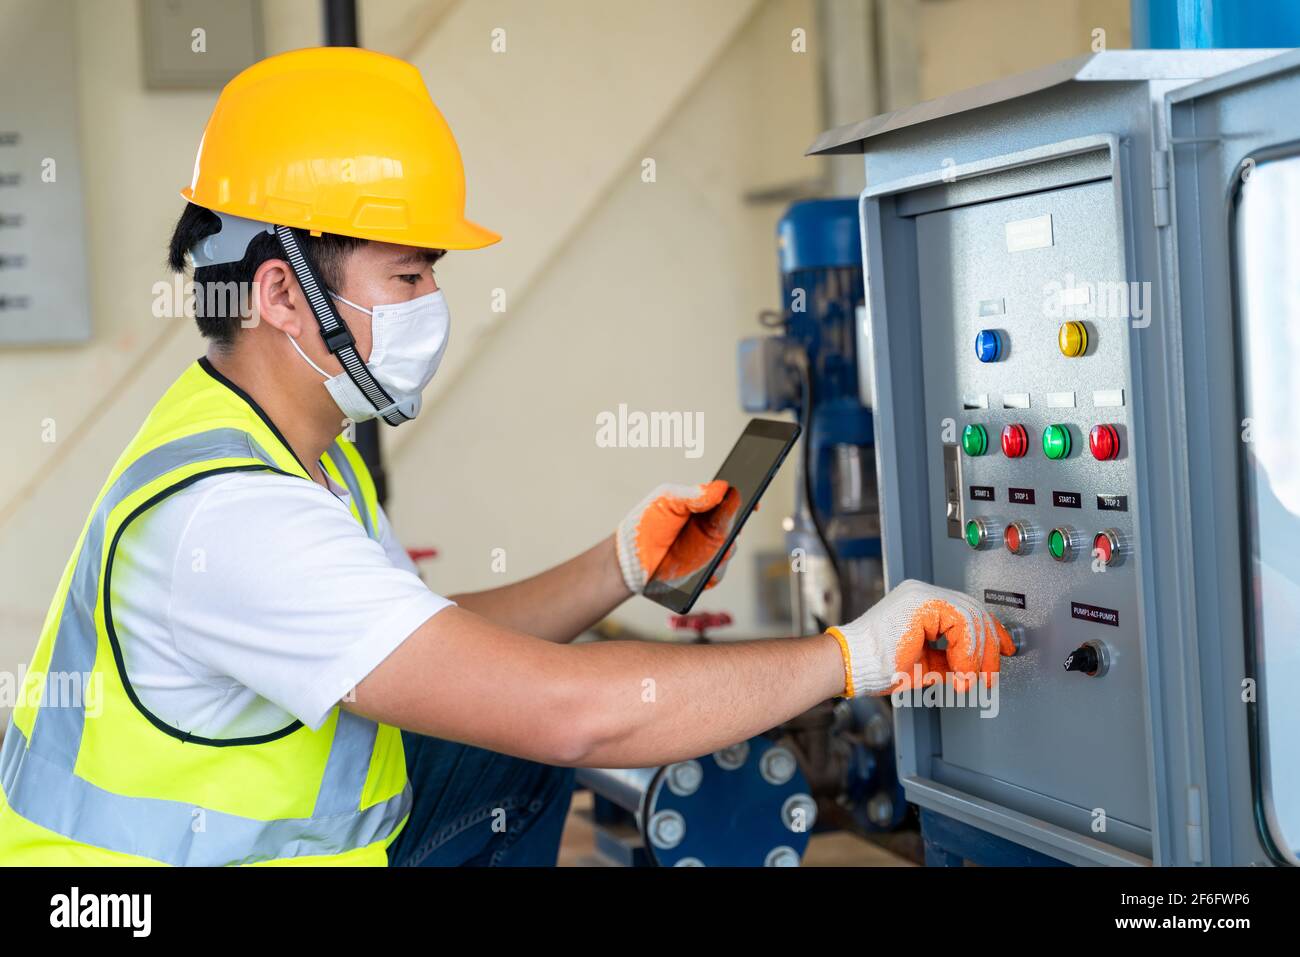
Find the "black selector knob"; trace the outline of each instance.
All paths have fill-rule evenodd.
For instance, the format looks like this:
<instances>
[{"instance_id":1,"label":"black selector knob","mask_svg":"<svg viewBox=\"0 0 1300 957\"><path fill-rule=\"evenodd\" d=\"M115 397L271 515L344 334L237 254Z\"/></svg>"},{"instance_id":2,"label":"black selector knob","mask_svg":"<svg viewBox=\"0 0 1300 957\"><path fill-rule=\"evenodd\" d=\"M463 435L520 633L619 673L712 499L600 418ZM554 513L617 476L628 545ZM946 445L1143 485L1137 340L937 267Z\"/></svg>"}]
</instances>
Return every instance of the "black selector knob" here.
<instances>
[{"instance_id":1,"label":"black selector knob","mask_svg":"<svg viewBox=\"0 0 1300 957\"><path fill-rule=\"evenodd\" d=\"M1078 671L1091 674L1097 670L1099 665L1099 657L1095 648L1088 645L1083 645L1074 651L1066 658L1064 668L1068 671Z\"/></svg>"},{"instance_id":2,"label":"black selector knob","mask_svg":"<svg viewBox=\"0 0 1300 957\"><path fill-rule=\"evenodd\" d=\"M1070 653L1065 660L1064 665L1065 671L1080 672L1090 676L1098 676L1104 673L1108 664L1105 649L1099 642L1089 641Z\"/></svg>"}]
</instances>

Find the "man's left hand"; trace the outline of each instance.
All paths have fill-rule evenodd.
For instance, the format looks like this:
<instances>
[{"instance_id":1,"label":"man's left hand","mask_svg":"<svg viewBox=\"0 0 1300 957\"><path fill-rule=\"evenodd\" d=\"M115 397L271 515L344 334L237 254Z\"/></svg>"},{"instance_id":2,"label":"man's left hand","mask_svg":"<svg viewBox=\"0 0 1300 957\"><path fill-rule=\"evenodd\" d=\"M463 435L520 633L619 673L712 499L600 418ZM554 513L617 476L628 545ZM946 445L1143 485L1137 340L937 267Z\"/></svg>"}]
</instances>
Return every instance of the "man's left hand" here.
<instances>
[{"instance_id":1,"label":"man's left hand","mask_svg":"<svg viewBox=\"0 0 1300 957\"><path fill-rule=\"evenodd\" d=\"M660 577L670 581L684 581L705 565L725 540L740 502L739 492L722 479L699 485L667 484L658 486L624 518L616 534L617 554L624 581L633 594L642 594L648 580L662 566ZM713 587L720 580L730 555L730 551L706 586ZM693 515L709 512L716 509L704 520L690 521Z\"/></svg>"}]
</instances>

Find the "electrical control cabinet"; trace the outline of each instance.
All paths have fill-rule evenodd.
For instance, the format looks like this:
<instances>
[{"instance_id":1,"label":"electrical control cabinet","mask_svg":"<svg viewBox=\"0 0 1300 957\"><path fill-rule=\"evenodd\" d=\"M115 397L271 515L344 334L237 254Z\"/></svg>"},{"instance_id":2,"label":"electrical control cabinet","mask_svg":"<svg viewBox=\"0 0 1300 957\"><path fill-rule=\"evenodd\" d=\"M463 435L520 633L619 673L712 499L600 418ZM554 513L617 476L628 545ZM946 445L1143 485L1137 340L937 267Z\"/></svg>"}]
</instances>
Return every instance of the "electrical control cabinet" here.
<instances>
[{"instance_id":1,"label":"electrical control cabinet","mask_svg":"<svg viewBox=\"0 0 1300 957\"><path fill-rule=\"evenodd\" d=\"M825 133L812 152L863 152L867 177L860 204L866 289L860 348L872 350L884 562L889 585L914 577L980 597L1015 632L1019 652L1004 661L996 691L959 700L898 696L895 709L900 777L909 801L1071 864L1233 864L1295 862L1300 839L1300 753L1283 732L1299 715L1281 682L1300 674L1288 613L1300 614L1300 561L1285 554L1279 530L1300 531L1300 452L1272 395L1300 396L1280 367L1300 361L1300 294L1281 248L1300 253L1300 236L1271 210L1271 201L1300 201L1300 125L1300 53L1277 51L1123 51L1086 57Z\"/></svg>"},{"instance_id":2,"label":"electrical control cabinet","mask_svg":"<svg viewBox=\"0 0 1300 957\"><path fill-rule=\"evenodd\" d=\"M946 518L930 526L933 581L981 597L1006 624L1020 625L1027 637L1022 654L1005 661L1007 692L999 694L996 719L978 706L939 711L942 760L955 777L978 772L1062 802L1057 823L1089 829L1094 808L1103 808L1116 843L1142 853L1150 816L1134 565L1118 550L1107 563L1093 554L1093 537L1108 532L1131 548L1134 497L1127 446L1128 351L1123 318L1054 319L1060 299L1100 301L1087 282L1104 289L1123 281L1123 264L1115 237L1110 182L1100 180L922 213L915 216L918 274L947 276L945 284L920 284L918 309L924 416L928 449L945 467L928 469L930 514ZM1061 667L1068 656L1091 640L1111 659L1104 679ZM1099 461L1088 451L1090 431L1110 425L1120 436L1118 457ZM1077 321L1086 329L1087 349L1069 358L1058 348L1059 327ZM1006 240L1015 223L1041 221L1041 244L1020 250ZM974 346L982 329L1002 341L997 357L981 362ZM1068 806L1078 794L1090 794L1086 807ZM1034 694L1015 694L1021 685L1033 685ZM950 503L957 508L956 521L946 521Z\"/></svg>"}]
</instances>

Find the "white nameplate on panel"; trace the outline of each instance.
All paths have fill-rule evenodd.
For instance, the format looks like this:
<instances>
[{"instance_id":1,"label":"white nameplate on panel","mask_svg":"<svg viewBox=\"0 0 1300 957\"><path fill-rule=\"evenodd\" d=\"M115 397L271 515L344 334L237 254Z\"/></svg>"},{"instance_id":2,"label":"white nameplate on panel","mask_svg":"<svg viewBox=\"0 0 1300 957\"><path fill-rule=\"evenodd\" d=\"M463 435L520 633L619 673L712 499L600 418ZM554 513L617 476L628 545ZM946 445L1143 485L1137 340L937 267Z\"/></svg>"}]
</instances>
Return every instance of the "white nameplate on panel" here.
<instances>
[{"instance_id":1,"label":"white nameplate on panel","mask_svg":"<svg viewBox=\"0 0 1300 957\"><path fill-rule=\"evenodd\" d=\"M1075 406L1075 393L1071 391L1069 392L1062 392L1048 393L1045 397L1045 403L1048 408L1071 408Z\"/></svg>"},{"instance_id":2,"label":"white nameplate on panel","mask_svg":"<svg viewBox=\"0 0 1300 957\"><path fill-rule=\"evenodd\" d=\"M979 395L967 395L963 397L963 408L967 410L982 409L987 409L989 403L987 394L981 394Z\"/></svg>"},{"instance_id":3,"label":"white nameplate on panel","mask_svg":"<svg viewBox=\"0 0 1300 957\"><path fill-rule=\"evenodd\" d=\"M1062 306L1069 306L1088 305L1091 300L1091 286L1083 285L1066 287L1061 290L1059 297Z\"/></svg>"},{"instance_id":4,"label":"white nameplate on panel","mask_svg":"<svg viewBox=\"0 0 1300 957\"><path fill-rule=\"evenodd\" d=\"M1014 393L1003 395L1003 407L1007 409L1026 409L1030 408L1030 395L1027 393Z\"/></svg>"},{"instance_id":5,"label":"white nameplate on panel","mask_svg":"<svg viewBox=\"0 0 1300 957\"><path fill-rule=\"evenodd\" d=\"M1093 403L1095 407L1120 407L1124 406L1124 389L1111 389L1094 391L1093 396Z\"/></svg>"},{"instance_id":6,"label":"white nameplate on panel","mask_svg":"<svg viewBox=\"0 0 1300 957\"><path fill-rule=\"evenodd\" d=\"M978 313L981 318L995 316L1000 316L1005 314L1005 302L1003 298L980 300Z\"/></svg>"},{"instance_id":7,"label":"white nameplate on panel","mask_svg":"<svg viewBox=\"0 0 1300 957\"><path fill-rule=\"evenodd\" d=\"M1049 213L1041 216L1008 222L1005 226L1006 245L1009 252L1016 252L1053 246L1052 218Z\"/></svg>"}]
</instances>

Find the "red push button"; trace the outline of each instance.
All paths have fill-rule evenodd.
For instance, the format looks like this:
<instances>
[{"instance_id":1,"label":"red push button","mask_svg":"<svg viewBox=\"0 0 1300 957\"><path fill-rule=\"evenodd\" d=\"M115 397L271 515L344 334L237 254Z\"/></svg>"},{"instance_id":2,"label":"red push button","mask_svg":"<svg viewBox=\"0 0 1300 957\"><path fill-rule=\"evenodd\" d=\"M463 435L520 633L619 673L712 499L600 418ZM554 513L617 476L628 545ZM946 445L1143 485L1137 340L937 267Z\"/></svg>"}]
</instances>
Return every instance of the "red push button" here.
<instances>
[{"instance_id":1,"label":"red push button","mask_svg":"<svg viewBox=\"0 0 1300 957\"><path fill-rule=\"evenodd\" d=\"M1019 458L1026 454L1028 446L1028 439L1027 432L1024 426L1018 423L1005 426L1001 434L1001 445L1004 455L1009 458Z\"/></svg>"},{"instance_id":2,"label":"red push button","mask_svg":"<svg viewBox=\"0 0 1300 957\"><path fill-rule=\"evenodd\" d=\"M1095 459L1102 461L1111 460L1118 457L1120 449L1120 441L1118 432L1114 425L1106 424L1100 424L1093 427L1089 434L1089 444L1091 453Z\"/></svg>"},{"instance_id":3,"label":"red push button","mask_svg":"<svg viewBox=\"0 0 1300 957\"><path fill-rule=\"evenodd\" d=\"M1008 525L1004 531L1004 544L1007 550L1014 555L1022 555L1029 552L1035 539L1035 534L1031 526L1022 521L1017 521Z\"/></svg>"},{"instance_id":4,"label":"red push button","mask_svg":"<svg viewBox=\"0 0 1300 957\"><path fill-rule=\"evenodd\" d=\"M1124 541L1117 529L1107 529L1095 534L1093 541L1093 556L1101 562L1103 566L1108 567L1121 564L1124 548Z\"/></svg>"}]
</instances>

